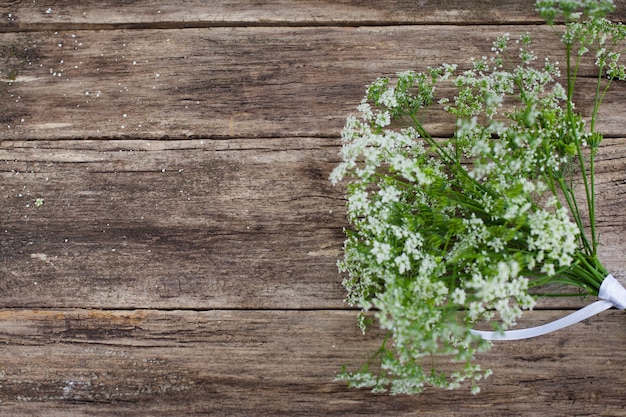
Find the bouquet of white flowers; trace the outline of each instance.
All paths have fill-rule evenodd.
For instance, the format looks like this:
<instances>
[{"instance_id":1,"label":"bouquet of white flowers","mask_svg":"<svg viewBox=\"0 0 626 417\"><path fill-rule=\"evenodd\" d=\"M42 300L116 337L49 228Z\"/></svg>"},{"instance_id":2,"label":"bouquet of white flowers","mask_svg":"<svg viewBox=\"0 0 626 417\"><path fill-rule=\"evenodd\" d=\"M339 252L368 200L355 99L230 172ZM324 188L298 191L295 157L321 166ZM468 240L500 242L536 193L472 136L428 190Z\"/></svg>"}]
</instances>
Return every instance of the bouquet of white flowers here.
<instances>
[{"instance_id":1,"label":"bouquet of white flowers","mask_svg":"<svg viewBox=\"0 0 626 417\"><path fill-rule=\"evenodd\" d=\"M339 270L346 274L347 303L361 307L359 323L363 331L374 321L388 332L379 350L356 372L343 371L338 378L354 386L395 393L418 393L428 386L454 388L469 380L473 392L478 392L477 382L491 373L474 362L475 353L489 349L492 344L472 328L479 322L490 325L497 334L512 326L522 313L534 305L538 288L554 283L578 287L582 294L598 295L608 272L597 257L598 242L595 223L594 159L603 136L595 130L597 113L612 80L626 78L626 70L619 62L618 44L626 38L626 28L603 18L614 7L610 0L539 0L536 9L549 22L564 19L562 39L566 57L566 85L556 82L560 76L559 64L549 59L539 60L531 48L531 35L525 34L514 40L507 34L495 40L491 56L474 61L472 68L461 72L452 64L417 72L398 73L396 79L380 78L370 85L359 109L360 117L349 117L342 133L342 161L331 174L332 183L344 182L346 187L349 227ZM591 55L599 69L593 112L586 121L575 110L573 96L580 61ZM457 128L451 138L433 137L424 127L423 116L433 106L447 113ZM573 191L577 183L584 189L584 199ZM436 95L454 89L455 94Z\"/></svg>"}]
</instances>

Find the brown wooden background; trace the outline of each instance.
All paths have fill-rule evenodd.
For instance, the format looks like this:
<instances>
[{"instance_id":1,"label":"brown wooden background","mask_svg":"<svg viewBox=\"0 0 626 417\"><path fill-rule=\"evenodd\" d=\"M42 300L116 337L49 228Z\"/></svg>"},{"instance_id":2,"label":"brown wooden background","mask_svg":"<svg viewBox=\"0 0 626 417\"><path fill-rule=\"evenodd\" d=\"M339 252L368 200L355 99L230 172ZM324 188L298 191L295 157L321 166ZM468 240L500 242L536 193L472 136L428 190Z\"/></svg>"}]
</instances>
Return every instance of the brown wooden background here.
<instances>
[{"instance_id":1,"label":"brown wooden background","mask_svg":"<svg viewBox=\"0 0 626 417\"><path fill-rule=\"evenodd\" d=\"M332 379L342 364L360 365L378 344L376 331L363 337L355 326L355 311L347 309L336 266L346 224L342 191L331 186L326 178L338 160L339 134L345 119L360 101L366 85L378 76L453 61L467 67L471 58L487 54L494 36L532 31L539 55L553 54L557 38L535 15L532 0L405 0L389 1L317 0L227 1L0 1L0 416L159 416L208 415L532 416L625 415L626 326L623 312L612 310L558 333L528 341L499 343L479 360L494 371L477 397L466 391L430 391L415 397L379 395L349 389ZM602 258L618 280L626 279L626 184L625 85L619 83L608 98L600 123L607 134L598 162L598 220L603 240ZM525 316L522 325L541 324L592 300L547 301ZM618 1L617 21L626 17L626 1ZM578 107L588 113L588 96L581 95ZM451 126L434 124L444 134ZM590 76L593 68L585 66L582 75Z\"/></svg>"}]
</instances>

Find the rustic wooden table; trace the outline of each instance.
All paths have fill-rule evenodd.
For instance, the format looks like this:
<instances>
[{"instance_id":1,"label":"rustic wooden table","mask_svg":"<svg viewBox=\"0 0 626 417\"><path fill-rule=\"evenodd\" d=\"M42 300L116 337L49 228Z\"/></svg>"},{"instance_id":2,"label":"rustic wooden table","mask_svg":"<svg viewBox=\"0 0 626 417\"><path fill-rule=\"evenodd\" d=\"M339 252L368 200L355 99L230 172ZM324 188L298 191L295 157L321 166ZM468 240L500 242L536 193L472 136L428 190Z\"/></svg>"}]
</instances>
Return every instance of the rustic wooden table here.
<instances>
[{"instance_id":1,"label":"rustic wooden table","mask_svg":"<svg viewBox=\"0 0 626 417\"><path fill-rule=\"evenodd\" d=\"M159 416L214 415L528 416L625 415L626 329L623 312L611 310L565 330L534 340L500 343L479 359L494 372L475 397L468 390L427 392L417 397L393 396L349 389L332 379L343 364L359 365L377 345L379 334L360 335L353 311L342 302L344 294L335 264L340 254L346 222L341 189L331 187L327 176L338 161L339 131L363 95L365 85L381 75L453 61L468 67L470 58L488 54L492 39L503 33L533 32L540 56L553 52L557 38L535 15L531 0L438 1L274 0L270 2L185 0L181 1L24 1L0 0L0 416ZM600 128L608 134L598 160L598 218L603 244L602 257L617 279L626 279L626 138L624 134L626 86L619 82L608 97ZM523 325L532 325L564 315L590 300L548 301L524 317ZM626 17L626 1L618 1L617 21ZM431 128L445 134L451 126L434 123ZM578 108L588 112L589 104L583 95Z\"/></svg>"}]
</instances>

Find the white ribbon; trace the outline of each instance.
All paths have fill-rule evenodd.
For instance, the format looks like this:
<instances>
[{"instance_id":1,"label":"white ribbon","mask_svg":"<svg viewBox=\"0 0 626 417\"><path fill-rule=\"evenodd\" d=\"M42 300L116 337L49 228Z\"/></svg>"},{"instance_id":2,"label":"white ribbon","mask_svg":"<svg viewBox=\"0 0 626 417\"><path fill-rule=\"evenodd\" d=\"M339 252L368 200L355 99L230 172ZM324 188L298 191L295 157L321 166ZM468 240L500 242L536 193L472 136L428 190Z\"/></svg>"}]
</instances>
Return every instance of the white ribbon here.
<instances>
[{"instance_id":1,"label":"white ribbon","mask_svg":"<svg viewBox=\"0 0 626 417\"><path fill-rule=\"evenodd\" d=\"M622 310L626 309L626 290L610 273L603 281L600 288L598 296L599 300L567 316L549 323L540 326L524 329L510 330L502 332L471 330L472 333L481 337L486 340L517 340L530 338L540 336L561 329L579 322L595 315L612 307Z\"/></svg>"}]
</instances>

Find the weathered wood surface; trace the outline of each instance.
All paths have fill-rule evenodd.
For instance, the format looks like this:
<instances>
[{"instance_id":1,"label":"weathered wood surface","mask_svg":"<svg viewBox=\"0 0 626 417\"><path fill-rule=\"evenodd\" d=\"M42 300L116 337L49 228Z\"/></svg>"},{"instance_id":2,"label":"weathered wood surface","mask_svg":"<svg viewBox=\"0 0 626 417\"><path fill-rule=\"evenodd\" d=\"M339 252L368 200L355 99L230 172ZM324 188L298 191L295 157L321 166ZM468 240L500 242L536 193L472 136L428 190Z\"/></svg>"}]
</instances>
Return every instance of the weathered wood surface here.
<instances>
[{"instance_id":1,"label":"weathered wood surface","mask_svg":"<svg viewBox=\"0 0 626 417\"><path fill-rule=\"evenodd\" d=\"M623 415L623 389L615 372L626 360L624 333L614 330L623 327L623 313L614 311L581 325L541 339L514 343L500 343L488 354L480 358L484 366L494 367L496 371L478 397L461 390L432 392L420 397L373 395L346 389L331 378L343 363L356 364L354 360L378 345L373 335L363 338L355 327L353 314L345 311L235 311L83 310L65 309L61 310L2 310L0 314L3 323L0 338L3 350L1 414L17 416L23 415L54 416L81 415L104 416L163 415L268 415L356 415L459 416L468 415L503 416ZM530 324L555 318L556 312L531 313L526 321Z\"/></svg>"},{"instance_id":2,"label":"weathered wood surface","mask_svg":"<svg viewBox=\"0 0 626 417\"><path fill-rule=\"evenodd\" d=\"M4 214L2 248L6 258L0 270L4 270L3 299L11 306L53 306L201 308L340 308L343 295L335 266L341 247L344 202L338 189L333 189L327 178L338 152L328 139L285 138L264 140L208 140L155 142L141 141L5 142L0 155L7 162L1 165ZM44 206L35 207L35 198L44 198Z\"/></svg>"},{"instance_id":3,"label":"weathered wood surface","mask_svg":"<svg viewBox=\"0 0 626 417\"><path fill-rule=\"evenodd\" d=\"M411 69L421 70L447 62L469 68L472 59L488 54L493 40L504 33L517 34L532 31L536 38L536 51L539 56L555 55L562 63L565 58L553 52L557 36L551 29L525 25L509 26L395 26L347 28L274 28L219 28L179 30L83 31L8 33L3 35L0 62L4 59L0 95L11 104L0 117L0 131L4 139L149 138L205 138L302 136L307 137L336 137L349 113L353 112L363 95L365 86L379 76ZM607 97L599 125L607 135L622 135L621 105L626 97L626 85L615 83L612 93ZM436 111L428 121L433 134L450 135L451 121ZM582 77L596 73L593 64L583 65L579 81L593 91L594 81ZM590 97L582 96L577 106L584 113L590 113ZM459 35L468 43L459 44Z\"/></svg>"},{"instance_id":4,"label":"weathered wood surface","mask_svg":"<svg viewBox=\"0 0 626 417\"><path fill-rule=\"evenodd\" d=\"M344 295L335 266L343 238L344 214L341 187L333 188L327 179L340 151L335 140L310 138L161 141L5 141L0 149L0 172L3 210L2 247L3 260L0 267L5 276L0 285L6 307L61 307L65 306L110 308L341 308ZM626 271L626 240L620 231L626 222L626 212L621 208L624 196L624 171L626 167L626 139L606 139L599 154L597 186L598 200L597 218L607 265L621 279ZM577 298L551 300L552 305L570 305L581 302ZM34 205L38 198L45 200L41 207Z\"/></svg>"},{"instance_id":5,"label":"weathered wood surface","mask_svg":"<svg viewBox=\"0 0 626 417\"><path fill-rule=\"evenodd\" d=\"M345 222L341 188L333 188L326 178L338 160L339 130L362 97L364 86L378 76L453 61L468 67L470 58L486 54L495 35L534 32L539 56L550 53L556 38L534 15L531 1L273 1L260 4L243 1L128 2L4 1L0 3L0 416L147 415L348 415L501 416L626 415L623 399L626 329L623 312L611 311L563 331L535 340L500 344L479 359L494 372L477 397L463 391L431 391L419 397L392 397L351 390L332 379L342 364L360 365L378 344L377 332L362 336L355 325L355 313L342 303L344 295L335 263L340 254ZM618 279L626 282L626 212L623 208L626 180L626 144L622 106L626 87L616 83L600 122L610 137L604 141L598 166L598 212L603 260ZM540 310L525 315L523 325L537 324L559 317L590 300L542 300ZM441 135L449 134L449 124L435 113L429 123ZM626 17L626 2L619 2L615 19ZM587 112L589 99L582 96L577 106Z\"/></svg>"},{"instance_id":6,"label":"weathered wood surface","mask_svg":"<svg viewBox=\"0 0 626 417\"><path fill-rule=\"evenodd\" d=\"M122 1L81 1L79 5L70 0L37 1L1 0L0 5L0 15L3 25L0 29L5 31L46 30L57 30L68 27L85 29L138 28L177 28L227 26L332 26L343 26L419 24L464 24L543 23L534 11L534 3L515 0L482 0L478 3L461 0L434 1L430 0L368 1L350 0L276 0L254 3L244 0L221 2L208 2L200 0L187 0L174 3L161 0ZM626 14L622 6L611 16L616 20L621 20ZM622 0L617 0L618 7L626 3Z\"/></svg>"}]
</instances>

